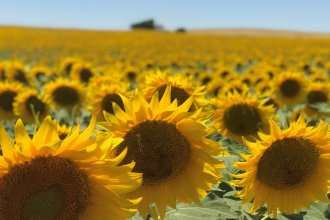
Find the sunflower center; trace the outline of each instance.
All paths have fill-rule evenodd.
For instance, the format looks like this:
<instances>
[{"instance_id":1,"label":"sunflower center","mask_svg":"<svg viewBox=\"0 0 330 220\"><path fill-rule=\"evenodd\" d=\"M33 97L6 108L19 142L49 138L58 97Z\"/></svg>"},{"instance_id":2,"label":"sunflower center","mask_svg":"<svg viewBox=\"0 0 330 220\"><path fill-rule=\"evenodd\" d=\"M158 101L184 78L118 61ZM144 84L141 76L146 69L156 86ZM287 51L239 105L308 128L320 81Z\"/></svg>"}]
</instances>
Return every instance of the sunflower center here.
<instances>
[{"instance_id":1,"label":"sunflower center","mask_svg":"<svg viewBox=\"0 0 330 220\"><path fill-rule=\"evenodd\" d=\"M86 68L83 68L80 72L80 80L83 82L88 83L90 79L93 75L90 69Z\"/></svg>"},{"instance_id":2,"label":"sunflower center","mask_svg":"<svg viewBox=\"0 0 330 220\"><path fill-rule=\"evenodd\" d=\"M233 87L235 88L231 88L230 87L229 92L234 93L235 91L239 93L240 94L243 92L241 88L237 87Z\"/></svg>"},{"instance_id":3,"label":"sunflower center","mask_svg":"<svg viewBox=\"0 0 330 220\"><path fill-rule=\"evenodd\" d=\"M207 76L203 78L202 81L202 85L206 85L212 80L211 77Z\"/></svg>"},{"instance_id":4,"label":"sunflower center","mask_svg":"<svg viewBox=\"0 0 330 220\"><path fill-rule=\"evenodd\" d=\"M22 213L22 219L54 219L57 217L57 213L61 213L63 210L65 202L64 200L64 196L62 190L55 186L51 186L51 187L45 190L40 192L36 192L26 199L24 206L23 204Z\"/></svg>"},{"instance_id":5,"label":"sunflower center","mask_svg":"<svg viewBox=\"0 0 330 220\"><path fill-rule=\"evenodd\" d=\"M32 109L33 107L34 112L37 113L39 112L41 115L45 110L45 106L44 102L42 102L39 98L35 96L32 96L28 98L26 102L26 109L28 109L29 113L32 114L33 114Z\"/></svg>"},{"instance_id":6,"label":"sunflower center","mask_svg":"<svg viewBox=\"0 0 330 220\"><path fill-rule=\"evenodd\" d=\"M328 97L327 96L324 92L320 91L312 91L310 92L309 93L307 97L308 103L309 104L313 104L322 102L326 102L328 101Z\"/></svg>"},{"instance_id":7,"label":"sunflower center","mask_svg":"<svg viewBox=\"0 0 330 220\"><path fill-rule=\"evenodd\" d=\"M114 114L113 105L111 104L116 103L122 110L126 109L124 108L124 104L120 95L116 94L112 93L114 94L108 94L104 97L101 106L102 104L102 109L106 111L111 114Z\"/></svg>"},{"instance_id":8,"label":"sunflower center","mask_svg":"<svg viewBox=\"0 0 330 220\"><path fill-rule=\"evenodd\" d=\"M0 107L6 111L11 112L13 111L13 105L12 105L14 101L14 99L17 94L16 92L12 91L5 91L0 94Z\"/></svg>"},{"instance_id":9,"label":"sunflower center","mask_svg":"<svg viewBox=\"0 0 330 220\"><path fill-rule=\"evenodd\" d=\"M14 80L18 81L25 84L28 84L28 82L24 72L21 70L16 70L16 72L14 76Z\"/></svg>"},{"instance_id":10,"label":"sunflower center","mask_svg":"<svg viewBox=\"0 0 330 220\"><path fill-rule=\"evenodd\" d=\"M190 96L184 89L178 87L172 86L171 89L171 102L172 102L176 99L179 105L183 104ZM154 92L158 92L160 100L162 98L168 85L166 84L161 86ZM190 110L192 111L194 107L192 106Z\"/></svg>"},{"instance_id":11,"label":"sunflower center","mask_svg":"<svg viewBox=\"0 0 330 220\"><path fill-rule=\"evenodd\" d=\"M69 159L53 156L46 157L42 156L36 158L29 162L15 165L0 179L0 219L77 219L83 214L87 207L90 194L89 189L89 183L86 174L80 169L78 165Z\"/></svg>"},{"instance_id":12,"label":"sunflower center","mask_svg":"<svg viewBox=\"0 0 330 220\"><path fill-rule=\"evenodd\" d=\"M269 71L267 72L270 79L272 79L274 77L274 73L271 71Z\"/></svg>"},{"instance_id":13,"label":"sunflower center","mask_svg":"<svg viewBox=\"0 0 330 220\"><path fill-rule=\"evenodd\" d=\"M261 119L257 109L253 107L246 104L238 104L232 106L228 109L225 111L224 118L224 122L229 131L233 132L235 134L242 136L251 135L256 133L259 129L261 123Z\"/></svg>"},{"instance_id":14,"label":"sunflower center","mask_svg":"<svg viewBox=\"0 0 330 220\"><path fill-rule=\"evenodd\" d=\"M262 88L261 91L263 93L267 92L268 91L272 88L268 87L270 86L266 86Z\"/></svg>"},{"instance_id":15,"label":"sunflower center","mask_svg":"<svg viewBox=\"0 0 330 220\"><path fill-rule=\"evenodd\" d=\"M71 72L73 65L73 63L69 63L67 64L66 64L65 68L64 68L66 73L69 74Z\"/></svg>"},{"instance_id":16,"label":"sunflower center","mask_svg":"<svg viewBox=\"0 0 330 220\"><path fill-rule=\"evenodd\" d=\"M258 164L257 173L257 179L272 188L283 190L292 188L305 182L306 179L313 174L317 166L319 158L319 152L314 143L307 139L299 137L295 138L286 138L273 142L269 148L265 151Z\"/></svg>"},{"instance_id":17,"label":"sunflower center","mask_svg":"<svg viewBox=\"0 0 330 220\"><path fill-rule=\"evenodd\" d=\"M6 79L5 70L0 67L0 79L4 79L2 80Z\"/></svg>"},{"instance_id":18,"label":"sunflower center","mask_svg":"<svg viewBox=\"0 0 330 220\"><path fill-rule=\"evenodd\" d=\"M62 87L58 87L53 93L53 97L55 102L61 105L73 105L77 104L79 100L79 96L76 90L73 88L66 86L60 86Z\"/></svg>"},{"instance_id":19,"label":"sunflower center","mask_svg":"<svg viewBox=\"0 0 330 220\"><path fill-rule=\"evenodd\" d=\"M125 135L124 140L119 146L120 153L126 146L128 149L128 153L122 163L126 164L134 160L136 164L133 170L134 172L143 173L143 184L157 184L174 177L180 173L187 165L190 159L191 151L190 145L186 138L177 129L175 125L164 121L146 121L139 124L134 127Z\"/></svg>"},{"instance_id":20,"label":"sunflower center","mask_svg":"<svg viewBox=\"0 0 330 220\"><path fill-rule=\"evenodd\" d=\"M255 81L255 85L259 84L260 83L265 79L262 78L260 78Z\"/></svg>"},{"instance_id":21,"label":"sunflower center","mask_svg":"<svg viewBox=\"0 0 330 220\"><path fill-rule=\"evenodd\" d=\"M213 92L214 96L218 96L219 93L221 89L221 87L216 87Z\"/></svg>"},{"instance_id":22,"label":"sunflower center","mask_svg":"<svg viewBox=\"0 0 330 220\"><path fill-rule=\"evenodd\" d=\"M251 85L251 83L250 79L244 79L242 82L249 86Z\"/></svg>"},{"instance_id":23,"label":"sunflower center","mask_svg":"<svg viewBox=\"0 0 330 220\"><path fill-rule=\"evenodd\" d=\"M135 81L136 77L137 77L137 73L133 71L129 71L127 74L128 79L131 81Z\"/></svg>"},{"instance_id":24,"label":"sunflower center","mask_svg":"<svg viewBox=\"0 0 330 220\"><path fill-rule=\"evenodd\" d=\"M38 71L35 75L37 79L41 79L41 77L45 76L45 73L41 71Z\"/></svg>"},{"instance_id":25,"label":"sunflower center","mask_svg":"<svg viewBox=\"0 0 330 220\"><path fill-rule=\"evenodd\" d=\"M300 90L300 86L298 82L296 80L292 79L288 79L283 82L280 87L280 90L283 95L287 97L292 97L296 96L299 92Z\"/></svg>"},{"instance_id":26,"label":"sunflower center","mask_svg":"<svg viewBox=\"0 0 330 220\"><path fill-rule=\"evenodd\" d=\"M224 71L219 75L222 75L220 76L224 78L229 75L229 72L228 71Z\"/></svg>"}]
</instances>

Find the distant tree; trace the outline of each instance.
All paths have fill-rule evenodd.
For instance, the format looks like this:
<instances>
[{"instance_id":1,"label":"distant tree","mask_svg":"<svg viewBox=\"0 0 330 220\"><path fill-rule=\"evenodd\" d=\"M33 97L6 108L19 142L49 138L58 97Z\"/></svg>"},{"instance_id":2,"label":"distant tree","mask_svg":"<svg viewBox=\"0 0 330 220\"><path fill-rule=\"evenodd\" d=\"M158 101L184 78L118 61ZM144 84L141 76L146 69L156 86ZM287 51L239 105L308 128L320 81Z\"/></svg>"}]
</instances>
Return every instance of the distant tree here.
<instances>
[{"instance_id":1,"label":"distant tree","mask_svg":"<svg viewBox=\"0 0 330 220\"><path fill-rule=\"evenodd\" d=\"M181 33L185 33L186 31L186 29L182 27L175 30L177 31L174 32Z\"/></svg>"},{"instance_id":2,"label":"distant tree","mask_svg":"<svg viewBox=\"0 0 330 220\"><path fill-rule=\"evenodd\" d=\"M154 30L156 27L155 23L153 19L148 19L150 20L146 20L141 22L135 23L131 25L131 29L150 29Z\"/></svg>"}]
</instances>

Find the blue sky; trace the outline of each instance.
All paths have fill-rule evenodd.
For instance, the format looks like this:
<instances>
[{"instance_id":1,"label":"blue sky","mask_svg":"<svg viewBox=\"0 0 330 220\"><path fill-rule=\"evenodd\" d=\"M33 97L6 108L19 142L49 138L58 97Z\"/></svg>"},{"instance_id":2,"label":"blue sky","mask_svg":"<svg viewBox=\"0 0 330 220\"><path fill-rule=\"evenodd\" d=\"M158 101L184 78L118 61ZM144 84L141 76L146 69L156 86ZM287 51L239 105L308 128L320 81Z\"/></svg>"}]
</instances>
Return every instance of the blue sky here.
<instances>
[{"instance_id":1,"label":"blue sky","mask_svg":"<svg viewBox=\"0 0 330 220\"><path fill-rule=\"evenodd\" d=\"M164 0L160 1L154 0L120 0L116 1L108 0L32 0L0 0L0 25L26 25L31 26L77 28L100 29L110 29L123 30L128 29L130 23L144 19L153 18L167 29L174 29L182 26L188 28L211 28L215 27L224 28L265 28L310 31L325 32L330 32L330 0L255 0L184 0Z\"/></svg>"}]
</instances>

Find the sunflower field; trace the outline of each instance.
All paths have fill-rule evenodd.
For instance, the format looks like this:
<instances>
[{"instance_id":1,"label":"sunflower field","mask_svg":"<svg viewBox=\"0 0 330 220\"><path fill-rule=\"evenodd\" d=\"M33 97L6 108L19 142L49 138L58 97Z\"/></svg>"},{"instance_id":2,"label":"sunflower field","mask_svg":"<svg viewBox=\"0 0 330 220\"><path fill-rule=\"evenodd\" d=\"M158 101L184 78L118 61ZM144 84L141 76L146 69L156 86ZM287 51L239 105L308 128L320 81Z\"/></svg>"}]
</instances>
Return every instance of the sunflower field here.
<instances>
[{"instance_id":1,"label":"sunflower field","mask_svg":"<svg viewBox=\"0 0 330 220\"><path fill-rule=\"evenodd\" d=\"M94 219L98 220L143 219L189 220L209 219L248 220L271 219L329 219L330 157L330 37L301 37L215 36L198 34L143 31L118 32L0 27L0 36L0 219L13 220Z\"/></svg>"}]
</instances>

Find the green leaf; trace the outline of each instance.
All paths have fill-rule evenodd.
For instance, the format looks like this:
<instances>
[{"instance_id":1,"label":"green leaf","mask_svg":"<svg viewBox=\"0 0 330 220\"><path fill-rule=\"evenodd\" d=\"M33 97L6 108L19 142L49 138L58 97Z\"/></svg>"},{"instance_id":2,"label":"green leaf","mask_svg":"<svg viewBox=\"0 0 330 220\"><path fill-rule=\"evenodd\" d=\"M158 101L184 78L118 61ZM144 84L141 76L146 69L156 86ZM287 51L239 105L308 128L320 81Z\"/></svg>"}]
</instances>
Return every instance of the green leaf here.
<instances>
[{"instance_id":1,"label":"green leaf","mask_svg":"<svg viewBox=\"0 0 330 220\"><path fill-rule=\"evenodd\" d=\"M191 219L193 220L210 219L214 220L215 219L238 219L241 215L230 207L222 198L218 198L213 200L209 198L204 198L201 202L203 206L201 207L194 204L187 205L177 206L177 209L172 209L166 213L166 219L173 220L187 220Z\"/></svg>"},{"instance_id":2,"label":"green leaf","mask_svg":"<svg viewBox=\"0 0 330 220\"><path fill-rule=\"evenodd\" d=\"M236 213L231 211L230 208L223 206L217 206L212 208L202 207L190 207L182 208L168 212L166 215L166 219L171 220L180 220L199 219L213 219L211 220L218 219L236 219L240 216Z\"/></svg>"},{"instance_id":3,"label":"green leaf","mask_svg":"<svg viewBox=\"0 0 330 220\"><path fill-rule=\"evenodd\" d=\"M307 209L307 213L304 217L304 220L327 220L327 219L324 214L324 212L323 212L318 208L314 206L316 205L313 205L308 211Z\"/></svg>"}]
</instances>

